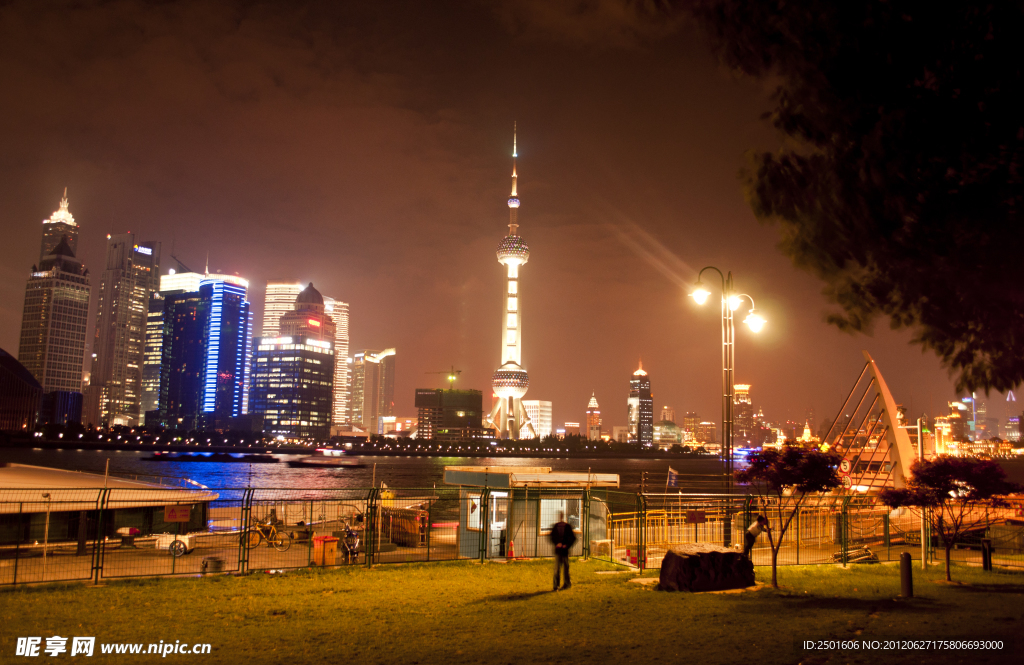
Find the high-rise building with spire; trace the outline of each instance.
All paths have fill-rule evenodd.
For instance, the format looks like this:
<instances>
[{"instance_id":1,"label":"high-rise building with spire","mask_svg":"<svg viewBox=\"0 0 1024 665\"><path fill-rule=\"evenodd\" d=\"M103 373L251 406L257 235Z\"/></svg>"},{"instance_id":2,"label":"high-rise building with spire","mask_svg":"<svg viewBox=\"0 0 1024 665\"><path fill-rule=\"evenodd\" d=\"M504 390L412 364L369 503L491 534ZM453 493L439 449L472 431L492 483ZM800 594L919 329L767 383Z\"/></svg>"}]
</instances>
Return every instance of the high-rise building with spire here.
<instances>
[{"instance_id":1,"label":"high-rise building with spire","mask_svg":"<svg viewBox=\"0 0 1024 665\"><path fill-rule=\"evenodd\" d=\"M43 225L42 255L38 266L34 266L26 286L18 360L38 381L45 395L73 393L78 412L56 417L56 421L79 420L81 416L81 397L90 289L88 271L76 255L78 227L70 213L66 192L59 209ZM44 414L44 420L53 421Z\"/></svg>"},{"instance_id":2,"label":"high-rise building with spire","mask_svg":"<svg viewBox=\"0 0 1024 665\"><path fill-rule=\"evenodd\" d=\"M66 243L73 256L77 254L77 247L79 228L68 208L67 188L59 204L59 209L52 214L49 219L43 221L43 233L39 260L41 262L60 244L61 240L66 238Z\"/></svg>"},{"instance_id":3,"label":"high-rise building with spire","mask_svg":"<svg viewBox=\"0 0 1024 665\"><path fill-rule=\"evenodd\" d=\"M601 436L601 427L602 423L599 405L596 399L596 393L592 393L592 395L586 409L586 428L585 433L588 439L593 441L600 440Z\"/></svg>"},{"instance_id":4,"label":"high-rise building with spire","mask_svg":"<svg viewBox=\"0 0 1024 665\"><path fill-rule=\"evenodd\" d=\"M510 197L507 202L510 212L509 232L500 242L496 252L499 263L506 267L506 286L502 298L501 366L493 374L492 385L496 399L487 423L495 429L499 438L517 439L525 427L530 439L536 435L530 418L521 401L529 386L529 377L522 365L522 324L521 293L519 287L519 268L528 262L529 249L525 239L518 235L518 212L520 201L517 195L517 180L516 163L517 155L516 138L514 132L512 187Z\"/></svg>"},{"instance_id":5,"label":"high-rise building with spire","mask_svg":"<svg viewBox=\"0 0 1024 665\"><path fill-rule=\"evenodd\" d=\"M641 361L637 370L633 373L633 377L630 382L630 392L627 402L628 414L629 442L638 443L646 447L653 445L653 400L650 381L646 371L644 372Z\"/></svg>"}]
</instances>

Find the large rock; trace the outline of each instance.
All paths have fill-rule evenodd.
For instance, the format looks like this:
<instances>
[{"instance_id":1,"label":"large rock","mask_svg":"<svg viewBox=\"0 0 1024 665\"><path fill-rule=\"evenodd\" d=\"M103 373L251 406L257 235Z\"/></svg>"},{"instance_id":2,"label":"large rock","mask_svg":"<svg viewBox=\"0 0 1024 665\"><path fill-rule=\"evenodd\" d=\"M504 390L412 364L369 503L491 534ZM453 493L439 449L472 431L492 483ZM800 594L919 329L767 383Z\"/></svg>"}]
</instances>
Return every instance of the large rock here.
<instances>
[{"instance_id":1,"label":"large rock","mask_svg":"<svg viewBox=\"0 0 1024 665\"><path fill-rule=\"evenodd\" d=\"M744 555L726 548L709 545L683 545L670 548L662 562L658 589L665 591L714 591L749 587L755 585L753 563Z\"/></svg>"}]
</instances>

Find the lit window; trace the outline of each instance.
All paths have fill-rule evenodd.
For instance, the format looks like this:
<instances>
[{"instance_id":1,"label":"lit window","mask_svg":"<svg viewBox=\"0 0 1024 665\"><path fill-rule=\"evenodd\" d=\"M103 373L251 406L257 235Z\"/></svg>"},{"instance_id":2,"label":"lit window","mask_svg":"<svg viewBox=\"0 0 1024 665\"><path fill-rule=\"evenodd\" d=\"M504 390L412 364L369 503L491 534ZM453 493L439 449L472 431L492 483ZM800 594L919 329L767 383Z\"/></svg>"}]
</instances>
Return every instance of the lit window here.
<instances>
[{"instance_id":1,"label":"lit window","mask_svg":"<svg viewBox=\"0 0 1024 665\"><path fill-rule=\"evenodd\" d=\"M509 295L517 295L517 281L511 280L508 284L508 291Z\"/></svg>"},{"instance_id":2,"label":"lit window","mask_svg":"<svg viewBox=\"0 0 1024 665\"><path fill-rule=\"evenodd\" d=\"M517 297L508 297L508 311L513 312L517 311Z\"/></svg>"},{"instance_id":3,"label":"lit window","mask_svg":"<svg viewBox=\"0 0 1024 665\"><path fill-rule=\"evenodd\" d=\"M507 328L515 328L517 324L517 314L513 313L507 313Z\"/></svg>"}]
</instances>

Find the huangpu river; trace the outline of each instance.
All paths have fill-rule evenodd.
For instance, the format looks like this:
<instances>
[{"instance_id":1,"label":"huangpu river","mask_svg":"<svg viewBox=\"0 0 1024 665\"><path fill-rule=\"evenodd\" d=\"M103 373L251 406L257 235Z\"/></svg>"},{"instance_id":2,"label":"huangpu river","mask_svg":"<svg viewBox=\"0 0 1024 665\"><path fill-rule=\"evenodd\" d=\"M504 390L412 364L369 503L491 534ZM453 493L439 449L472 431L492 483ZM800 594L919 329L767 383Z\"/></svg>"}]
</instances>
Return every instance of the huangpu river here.
<instances>
[{"instance_id":1,"label":"huangpu river","mask_svg":"<svg viewBox=\"0 0 1024 665\"><path fill-rule=\"evenodd\" d=\"M662 459L640 458L618 459L487 457L359 456L349 458L366 465L360 468L318 469L288 467L286 461L300 459L300 455L275 454L278 463L148 461L154 454L149 451L99 451L74 449L50 450L34 448L0 448L0 462L27 464L103 474L108 460L110 474L154 482L158 480L155 476L178 479L187 478L211 488L367 488L384 481L389 487L426 488L443 485L444 466L528 466L549 467L555 471L568 471L619 474L621 489L634 492L640 486L642 473L646 471L648 492L664 488L670 466L690 481L719 485L711 476L721 473L722 463L717 459ZM688 491L700 491L693 484Z\"/></svg>"},{"instance_id":2,"label":"huangpu river","mask_svg":"<svg viewBox=\"0 0 1024 665\"><path fill-rule=\"evenodd\" d=\"M150 482L186 478L211 488L367 488L382 482L394 488L427 488L443 485L444 466L530 466L549 467L555 471L566 471L620 474L620 489L633 492L640 487L642 473L647 472L647 490L653 493L665 488L669 467L680 474L684 492L721 491L721 483L714 476L722 473L722 463L717 459L684 458L670 459L636 458L621 459L484 457L354 456L349 458L366 465L358 468L322 469L289 467L285 462L302 457L298 455L275 454L278 463L147 461L154 453L149 451L98 451L73 449L49 450L34 448L0 448L0 462L27 464L103 474L108 461L111 474ZM1024 484L1024 458L999 460L1011 480Z\"/></svg>"}]
</instances>

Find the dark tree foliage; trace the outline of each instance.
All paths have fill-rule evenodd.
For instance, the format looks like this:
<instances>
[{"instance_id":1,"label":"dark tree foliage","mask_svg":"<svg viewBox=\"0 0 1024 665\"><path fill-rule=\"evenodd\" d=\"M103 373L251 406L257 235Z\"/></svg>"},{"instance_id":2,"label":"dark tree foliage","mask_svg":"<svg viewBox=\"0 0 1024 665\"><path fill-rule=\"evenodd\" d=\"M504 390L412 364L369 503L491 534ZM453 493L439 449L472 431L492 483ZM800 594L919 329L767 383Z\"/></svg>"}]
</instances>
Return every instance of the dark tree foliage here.
<instances>
[{"instance_id":1,"label":"dark tree foliage","mask_svg":"<svg viewBox=\"0 0 1024 665\"><path fill-rule=\"evenodd\" d=\"M749 486L759 497L771 521L771 512L776 514L775 523L767 533L772 552L772 586L777 588L777 558L790 524L809 494L824 492L830 492L841 484L836 468L841 460L838 455L787 445L780 450L771 448L764 449L748 457L749 465L745 468L734 472L734 478L738 483Z\"/></svg>"},{"instance_id":2,"label":"dark tree foliage","mask_svg":"<svg viewBox=\"0 0 1024 665\"><path fill-rule=\"evenodd\" d=\"M932 531L938 535L944 547L946 580L951 581L950 556L953 546L966 532L989 526L994 518L989 509L1006 505L1005 495L1022 491L1020 485L1007 481L1004 469L995 461L942 455L935 459L915 462L911 467L912 475L905 488L882 490L879 496L883 503L894 508L901 507L924 508Z\"/></svg>"},{"instance_id":3,"label":"dark tree foliage","mask_svg":"<svg viewBox=\"0 0 1024 665\"><path fill-rule=\"evenodd\" d=\"M859 0L691 0L685 3L706 27L721 57L732 69L777 85L769 118L785 139L777 152L756 152L745 175L748 198L758 219L780 225L782 250L797 264L825 281L824 292L840 309L828 319L844 330L868 332L875 317L887 317L893 328L912 327L915 342L935 352L956 378L959 389L1009 390L1024 381L1024 284L1022 280L1024 177L1024 4L1020 0L955 2Z\"/></svg>"}]
</instances>

